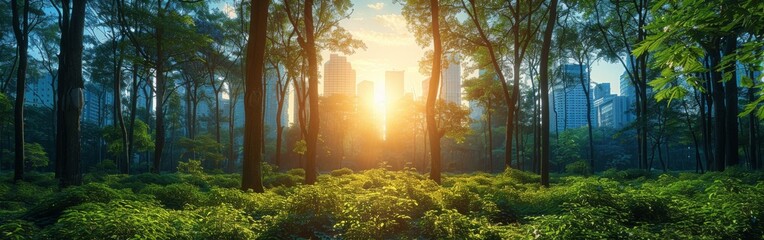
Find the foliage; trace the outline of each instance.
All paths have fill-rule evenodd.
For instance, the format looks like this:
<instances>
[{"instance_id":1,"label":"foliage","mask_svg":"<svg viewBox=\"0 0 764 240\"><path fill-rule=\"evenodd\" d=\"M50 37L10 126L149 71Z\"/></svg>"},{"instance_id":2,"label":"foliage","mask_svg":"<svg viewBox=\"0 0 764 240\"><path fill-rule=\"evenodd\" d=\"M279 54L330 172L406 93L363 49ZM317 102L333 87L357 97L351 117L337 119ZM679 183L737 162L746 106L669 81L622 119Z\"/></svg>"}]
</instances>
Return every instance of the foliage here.
<instances>
[{"instance_id":1,"label":"foliage","mask_svg":"<svg viewBox=\"0 0 764 240\"><path fill-rule=\"evenodd\" d=\"M201 161L192 159L187 160L189 161L183 162L179 162L178 165L177 169L179 173L196 174L203 174L203 168L201 165Z\"/></svg>"},{"instance_id":2,"label":"foliage","mask_svg":"<svg viewBox=\"0 0 764 240\"><path fill-rule=\"evenodd\" d=\"M38 143L25 143L24 147L25 155L25 161L24 166L31 169L48 166L49 161L48 156L43 147Z\"/></svg>"},{"instance_id":3,"label":"foliage","mask_svg":"<svg viewBox=\"0 0 764 240\"><path fill-rule=\"evenodd\" d=\"M53 175L30 175L30 182L0 183L0 231L4 239L122 239L133 238L168 239L278 239L301 238L392 239L405 238L450 239L759 239L764 232L764 185L760 183L764 173L733 168L722 173L673 173L654 175L642 170L604 171L602 176L553 176L551 188L540 187L538 175L510 169L500 174L477 174L445 175L442 187L416 172L376 169L360 172L322 175L317 185L271 185L265 193L243 192L233 182L241 177L236 174L177 174L105 175L86 185L58 190L49 181ZM265 167L265 179L277 179L281 176L301 179L304 172L292 169L287 173L272 172Z\"/></svg>"},{"instance_id":4,"label":"foliage","mask_svg":"<svg viewBox=\"0 0 764 240\"><path fill-rule=\"evenodd\" d=\"M587 176L592 174L592 170L590 165L586 161L580 160L566 165L565 168L565 172L570 174Z\"/></svg>"}]
</instances>

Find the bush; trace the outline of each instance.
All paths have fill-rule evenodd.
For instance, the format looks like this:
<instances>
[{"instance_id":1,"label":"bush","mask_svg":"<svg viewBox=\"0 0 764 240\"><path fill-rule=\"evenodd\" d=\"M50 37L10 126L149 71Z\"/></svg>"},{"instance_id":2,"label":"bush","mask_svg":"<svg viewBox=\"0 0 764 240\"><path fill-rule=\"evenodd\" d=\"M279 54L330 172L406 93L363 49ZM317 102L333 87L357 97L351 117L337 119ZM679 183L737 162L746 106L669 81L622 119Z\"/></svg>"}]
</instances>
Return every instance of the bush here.
<instances>
[{"instance_id":1,"label":"bush","mask_svg":"<svg viewBox=\"0 0 764 240\"><path fill-rule=\"evenodd\" d=\"M201 161L199 160L190 159L186 162L178 162L177 171L180 173L192 174L201 175L204 173L203 167L201 165Z\"/></svg>"},{"instance_id":2,"label":"bush","mask_svg":"<svg viewBox=\"0 0 764 240\"><path fill-rule=\"evenodd\" d=\"M331 171L330 175L334 177L339 177L341 176L353 174L353 170L352 170L348 168L342 168L340 169L339 169Z\"/></svg>"},{"instance_id":3,"label":"bush","mask_svg":"<svg viewBox=\"0 0 764 240\"><path fill-rule=\"evenodd\" d=\"M5 239L12 239L16 240L29 239L38 239L39 228L31 222L26 221L22 220L10 220L0 225L0 238Z\"/></svg>"},{"instance_id":4,"label":"bush","mask_svg":"<svg viewBox=\"0 0 764 240\"><path fill-rule=\"evenodd\" d=\"M130 199L137 200L141 198L135 195L130 191L115 190L101 183L90 183L80 186L69 187L58 193L51 195L27 211L22 218L26 220L33 221L38 225L42 226L46 226L54 223L56 219L65 210L71 207L86 203L106 203L113 200L124 199Z\"/></svg>"},{"instance_id":5,"label":"bush","mask_svg":"<svg viewBox=\"0 0 764 240\"><path fill-rule=\"evenodd\" d=\"M188 239L192 238L190 229L194 227L194 219L181 212L163 209L156 203L152 201L128 201L120 200L107 203L88 203L66 211L50 230L50 236L59 239L127 239L144 237L154 239Z\"/></svg>"},{"instance_id":6,"label":"bush","mask_svg":"<svg viewBox=\"0 0 764 240\"><path fill-rule=\"evenodd\" d=\"M395 235L408 233L410 230L411 213L416 203L415 201L375 192L373 193L361 195L350 201L345 203L341 215L341 221L334 226L345 230L343 237L351 239L378 239L399 238L406 235Z\"/></svg>"},{"instance_id":7,"label":"bush","mask_svg":"<svg viewBox=\"0 0 764 240\"><path fill-rule=\"evenodd\" d=\"M278 214L279 211L283 209L286 198L271 192L262 193L242 192L241 190L235 189L213 188L210 191L204 203L205 206L216 206L226 204L238 209L242 210L248 215L258 220L265 216Z\"/></svg>"},{"instance_id":8,"label":"bush","mask_svg":"<svg viewBox=\"0 0 764 240\"><path fill-rule=\"evenodd\" d=\"M195 213L199 220L195 225L195 239L256 239L259 235L254 231L261 232L260 227L251 217L247 215L241 210L230 205L224 203L217 206L196 209Z\"/></svg>"},{"instance_id":9,"label":"bush","mask_svg":"<svg viewBox=\"0 0 764 240\"><path fill-rule=\"evenodd\" d=\"M150 185L142 190L141 193L155 196L158 201L167 208L174 209L182 209L187 205L197 205L202 202L203 196L199 191L199 188L193 185L186 183L180 183L164 186L154 185Z\"/></svg>"},{"instance_id":10,"label":"bush","mask_svg":"<svg viewBox=\"0 0 764 240\"><path fill-rule=\"evenodd\" d=\"M566 173L571 174L587 176L591 175L592 171L592 170L590 166L586 161L580 160L566 165L565 168Z\"/></svg>"}]
</instances>

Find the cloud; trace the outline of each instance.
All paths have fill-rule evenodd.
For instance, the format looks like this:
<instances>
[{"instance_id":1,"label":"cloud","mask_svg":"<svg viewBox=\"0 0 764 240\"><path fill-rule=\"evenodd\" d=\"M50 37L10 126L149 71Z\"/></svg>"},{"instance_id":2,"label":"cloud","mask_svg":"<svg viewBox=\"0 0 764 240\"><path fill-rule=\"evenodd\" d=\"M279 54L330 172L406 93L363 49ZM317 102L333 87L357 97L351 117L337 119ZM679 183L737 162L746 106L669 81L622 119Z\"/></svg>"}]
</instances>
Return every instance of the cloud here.
<instances>
[{"instance_id":1,"label":"cloud","mask_svg":"<svg viewBox=\"0 0 764 240\"><path fill-rule=\"evenodd\" d=\"M235 8L227 3L225 3L223 7L223 12L225 13L228 18L232 19L237 17L236 10Z\"/></svg>"},{"instance_id":2,"label":"cloud","mask_svg":"<svg viewBox=\"0 0 764 240\"><path fill-rule=\"evenodd\" d=\"M405 18L399 14L382 14L374 16L373 21L375 22L366 24L362 27L353 29L348 29L354 37L363 41L366 43L373 43L385 46L409 46L416 43L415 42L413 34L408 31Z\"/></svg>"},{"instance_id":3,"label":"cloud","mask_svg":"<svg viewBox=\"0 0 764 240\"><path fill-rule=\"evenodd\" d=\"M384 3L380 2L376 2L378 3L369 4L366 6L372 9L379 10L383 9L384 7Z\"/></svg>"},{"instance_id":4,"label":"cloud","mask_svg":"<svg viewBox=\"0 0 764 240\"><path fill-rule=\"evenodd\" d=\"M385 14L381 15L375 15L375 21L380 24L384 27L393 32L399 34L409 34L407 27L407 23L405 19L402 15L398 14Z\"/></svg>"}]
</instances>

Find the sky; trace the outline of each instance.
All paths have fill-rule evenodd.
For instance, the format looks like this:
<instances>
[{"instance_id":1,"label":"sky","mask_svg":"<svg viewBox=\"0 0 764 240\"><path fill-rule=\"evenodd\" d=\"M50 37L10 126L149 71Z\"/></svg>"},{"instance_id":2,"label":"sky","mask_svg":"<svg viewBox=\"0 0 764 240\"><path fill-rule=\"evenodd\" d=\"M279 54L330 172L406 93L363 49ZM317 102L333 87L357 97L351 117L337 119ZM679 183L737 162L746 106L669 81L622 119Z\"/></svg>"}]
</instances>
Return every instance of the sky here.
<instances>
[{"instance_id":1,"label":"sky","mask_svg":"<svg viewBox=\"0 0 764 240\"><path fill-rule=\"evenodd\" d=\"M368 46L366 50L360 49L347 57L357 75L357 82L368 80L373 81L375 85L375 99L380 102L384 93L384 81L385 71L392 70L404 70L405 92L414 92L416 97L421 94L421 81L429 77L419 73L419 61L425 53L425 49L416 44L414 36L408 29L405 19L401 14L402 6L391 1L367 0L353 1L354 11L350 18L341 21L340 25L349 31L354 37L363 41ZM623 67L618 63L614 64L601 61L593 65L591 74L592 82L599 83L611 83L611 93L618 94L620 90L619 85L619 78L623 71ZM330 52L322 52L324 62L328 60ZM323 62L318 70L323 72Z\"/></svg>"}]
</instances>

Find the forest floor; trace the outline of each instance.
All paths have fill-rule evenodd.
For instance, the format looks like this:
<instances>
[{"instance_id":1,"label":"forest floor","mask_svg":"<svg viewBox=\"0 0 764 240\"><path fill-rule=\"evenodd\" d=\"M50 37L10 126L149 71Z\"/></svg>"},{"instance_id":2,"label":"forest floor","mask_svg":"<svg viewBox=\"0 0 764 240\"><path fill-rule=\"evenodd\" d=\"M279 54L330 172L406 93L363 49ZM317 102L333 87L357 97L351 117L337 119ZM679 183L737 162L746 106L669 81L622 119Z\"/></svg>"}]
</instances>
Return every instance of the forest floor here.
<instances>
[{"instance_id":1,"label":"forest floor","mask_svg":"<svg viewBox=\"0 0 764 240\"><path fill-rule=\"evenodd\" d=\"M299 238L324 239L645 239L764 239L764 173L733 169L720 173L675 173L663 174L639 170L607 171L590 177L553 175L551 188L540 187L538 175L511 169L499 174L446 174L441 187L416 172L376 169L355 173L347 168L320 175L317 185L301 186L304 174L301 169L275 173L266 168L264 180L267 192L261 194L239 191L240 174L189 173L124 175L100 173L87 174L85 185L60 190L50 173L29 174L25 182L12 183L10 174L0 175L0 239L290 239Z\"/></svg>"}]
</instances>

